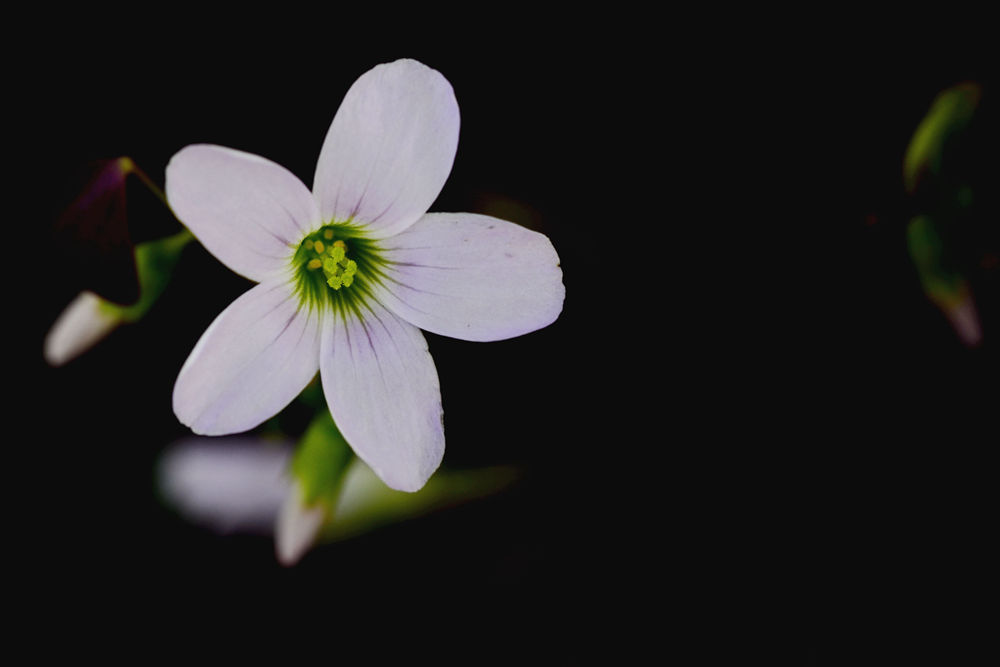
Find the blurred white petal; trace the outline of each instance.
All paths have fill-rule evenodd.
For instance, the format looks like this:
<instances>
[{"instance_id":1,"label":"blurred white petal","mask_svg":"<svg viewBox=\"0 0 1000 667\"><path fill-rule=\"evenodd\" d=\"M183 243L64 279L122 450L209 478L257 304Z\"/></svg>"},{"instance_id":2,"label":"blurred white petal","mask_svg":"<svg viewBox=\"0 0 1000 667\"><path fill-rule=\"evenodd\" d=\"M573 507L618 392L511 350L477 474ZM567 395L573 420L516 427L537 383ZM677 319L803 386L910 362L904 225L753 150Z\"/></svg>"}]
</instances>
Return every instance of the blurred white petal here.
<instances>
[{"instance_id":1,"label":"blurred white petal","mask_svg":"<svg viewBox=\"0 0 1000 667\"><path fill-rule=\"evenodd\" d=\"M167 450L161 459L158 472L160 490L166 500L190 521L224 534L237 532L270 535L290 486L287 470L292 450L291 443L251 438L191 438L180 442Z\"/></svg>"},{"instance_id":2,"label":"blurred white petal","mask_svg":"<svg viewBox=\"0 0 1000 667\"><path fill-rule=\"evenodd\" d=\"M86 351L111 332L121 321L118 317L101 307L102 300L95 292L83 291L63 310L44 339L43 356L50 365L59 366L64 364Z\"/></svg>"}]
</instances>

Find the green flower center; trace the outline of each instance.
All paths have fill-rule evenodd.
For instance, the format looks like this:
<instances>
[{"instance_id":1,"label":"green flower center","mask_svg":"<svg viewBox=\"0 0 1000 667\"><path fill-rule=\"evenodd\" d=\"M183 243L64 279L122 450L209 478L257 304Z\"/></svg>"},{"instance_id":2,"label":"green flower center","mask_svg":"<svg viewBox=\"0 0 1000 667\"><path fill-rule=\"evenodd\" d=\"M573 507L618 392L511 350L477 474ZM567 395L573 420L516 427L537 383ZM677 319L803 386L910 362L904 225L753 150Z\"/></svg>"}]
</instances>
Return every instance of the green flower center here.
<instances>
[{"instance_id":1,"label":"green flower center","mask_svg":"<svg viewBox=\"0 0 1000 667\"><path fill-rule=\"evenodd\" d=\"M373 281L379 281L385 275L382 269L387 263L381 256L380 249L373 240L367 238L357 227L343 223L330 223L311 233L303 239L292 258L292 263L297 284L296 291L305 306L321 309L327 305L341 309L347 306L355 310L359 299L369 295Z\"/></svg>"}]
</instances>

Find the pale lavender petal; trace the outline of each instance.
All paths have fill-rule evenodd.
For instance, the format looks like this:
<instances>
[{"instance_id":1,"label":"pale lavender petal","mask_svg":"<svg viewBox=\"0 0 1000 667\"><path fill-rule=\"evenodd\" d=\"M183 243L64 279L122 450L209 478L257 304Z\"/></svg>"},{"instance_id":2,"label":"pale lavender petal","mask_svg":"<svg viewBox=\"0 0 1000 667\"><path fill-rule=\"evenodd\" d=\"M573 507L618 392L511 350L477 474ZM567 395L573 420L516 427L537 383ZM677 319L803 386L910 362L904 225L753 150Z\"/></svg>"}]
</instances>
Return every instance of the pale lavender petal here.
<instances>
[{"instance_id":1,"label":"pale lavender petal","mask_svg":"<svg viewBox=\"0 0 1000 667\"><path fill-rule=\"evenodd\" d=\"M293 295L291 283L278 282L256 285L226 308L206 330L182 368L174 388L173 403L176 416L198 434L221 435L249 430L279 412L293 400L316 374L319 360L320 319L317 312L301 305Z\"/></svg>"},{"instance_id":2,"label":"pale lavender petal","mask_svg":"<svg viewBox=\"0 0 1000 667\"><path fill-rule=\"evenodd\" d=\"M320 215L314 199L304 184L285 168L261 157L227 148L210 145L190 145L174 155L166 167L166 194L173 212L214 256L238 274L259 282L287 267L291 255L307 233L320 225Z\"/></svg>"},{"instance_id":3,"label":"pale lavender petal","mask_svg":"<svg viewBox=\"0 0 1000 667\"><path fill-rule=\"evenodd\" d=\"M565 292L557 253L546 236L509 222L488 216L464 213L434 213L426 215L402 233L384 241L384 257L393 263L387 270L389 278L376 287L376 297L399 316L422 329L463 340L488 341L513 337L550 325L561 313Z\"/></svg>"},{"instance_id":4,"label":"pale lavender petal","mask_svg":"<svg viewBox=\"0 0 1000 667\"><path fill-rule=\"evenodd\" d=\"M361 76L348 91L330 127L320 154L313 187L324 220L353 221L367 226L373 236L382 238L402 231L427 211L440 192L451 170L457 147L459 128L459 110L451 85L440 73L416 61L404 59L378 66Z\"/></svg>"},{"instance_id":5,"label":"pale lavender petal","mask_svg":"<svg viewBox=\"0 0 1000 667\"><path fill-rule=\"evenodd\" d=\"M92 347L121 323L120 318L101 308L102 299L93 292L85 291L79 294L61 313L46 336L43 348L43 356L50 365L61 366Z\"/></svg>"},{"instance_id":6,"label":"pale lavender petal","mask_svg":"<svg viewBox=\"0 0 1000 667\"><path fill-rule=\"evenodd\" d=\"M426 343L420 331L370 300L361 306L360 317L327 311L324 321L320 358L321 379L328 405L339 428L357 455L368 464L387 485L397 490L414 491L419 490L440 464L444 450L443 418L437 373Z\"/></svg>"}]
</instances>

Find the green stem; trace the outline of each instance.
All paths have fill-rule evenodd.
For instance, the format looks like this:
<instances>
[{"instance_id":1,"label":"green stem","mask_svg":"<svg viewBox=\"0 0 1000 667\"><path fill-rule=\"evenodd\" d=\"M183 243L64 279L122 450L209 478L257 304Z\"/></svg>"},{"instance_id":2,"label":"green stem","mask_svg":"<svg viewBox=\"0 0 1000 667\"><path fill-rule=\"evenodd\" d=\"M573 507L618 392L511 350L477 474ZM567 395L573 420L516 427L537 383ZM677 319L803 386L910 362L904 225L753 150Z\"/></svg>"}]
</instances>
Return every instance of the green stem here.
<instances>
[{"instance_id":1,"label":"green stem","mask_svg":"<svg viewBox=\"0 0 1000 667\"><path fill-rule=\"evenodd\" d=\"M126 170L135 174L140 180L167 208L179 223L184 227L184 231L190 236L190 233L174 212L171 207L164 191L155 183L149 177L134 161L129 158L122 158L128 160Z\"/></svg>"},{"instance_id":2,"label":"green stem","mask_svg":"<svg viewBox=\"0 0 1000 667\"><path fill-rule=\"evenodd\" d=\"M331 513L336 504L345 474L354 454L333 420L327 408L323 406L317 413L301 439L291 462L291 472L301 485L306 505L312 505L318 502L325 503Z\"/></svg>"},{"instance_id":3,"label":"green stem","mask_svg":"<svg viewBox=\"0 0 1000 667\"><path fill-rule=\"evenodd\" d=\"M169 209L171 208L164 191L151 180L146 174L134 161L130 161L130 171L138 177L142 183L146 185L149 190Z\"/></svg>"}]
</instances>

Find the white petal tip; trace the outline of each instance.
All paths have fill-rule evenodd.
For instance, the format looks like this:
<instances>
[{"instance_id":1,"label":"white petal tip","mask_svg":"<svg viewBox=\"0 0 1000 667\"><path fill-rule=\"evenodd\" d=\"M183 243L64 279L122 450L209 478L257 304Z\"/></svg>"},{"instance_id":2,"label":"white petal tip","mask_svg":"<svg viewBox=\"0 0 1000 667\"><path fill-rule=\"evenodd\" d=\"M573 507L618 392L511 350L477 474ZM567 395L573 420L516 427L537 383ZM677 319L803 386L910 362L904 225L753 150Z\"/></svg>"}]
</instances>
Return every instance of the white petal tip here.
<instances>
[{"instance_id":1,"label":"white petal tip","mask_svg":"<svg viewBox=\"0 0 1000 667\"><path fill-rule=\"evenodd\" d=\"M207 413L204 407L192 401L181 397L175 388L173 399L173 411L178 421L189 428L193 434L200 436L216 437L241 434L251 430L254 426L244 428L232 427L217 418L213 418L212 413Z\"/></svg>"},{"instance_id":2,"label":"white petal tip","mask_svg":"<svg viewBox=\"0 0 1000 667\"><path fill-rule=\"evenodd\" d=\"M439 467L443 459L444 445L442 436L439 443L428 449L429 458L421 464L402 464L403 459L398 459L387 465L376 466L366 461L366 464L385 485L394 490L410 493L420 492Z\"/></svg>"},{"instance_id":3,"label":"white petal tip","mask_svg":"<svg viewBox=\"0 0 1000 667\"><path fill-rule=\"evenodd\" d=\"M276 557L281 564L287 567L295 565L314 543L324 519L324 511L322 505L307 508L303 501L303 494L300 484L296 481L290 489L278 518L275 531L275 541Z\"/></svg>"},{"instance_id":4,"label":"white petal tip","mask_svg":"<svg viewBox=\"0 0 1000 667\"><path fill-rule=\"evenodd\" d=\"M79 294L61 313L46 336L43 347L43 356L47 363L57 367L65 364L89 349L106 336L119 324L120 320L100 308L101 298L92 292L84 291Z\"/></svg>"},{"instance_id":5,"label":"white petal tip","mask_svg":"<svg viewBox=\"0 0 1000 667\"><path fill-rule=\"evenodd\" d=\"M377 476L390 488L394 490L410 493L414 493L421 490L426 484L429 479L430 475L418 477L408 477L387 475L379 471L375 471Z\"/></svg>"}]
</instances>

